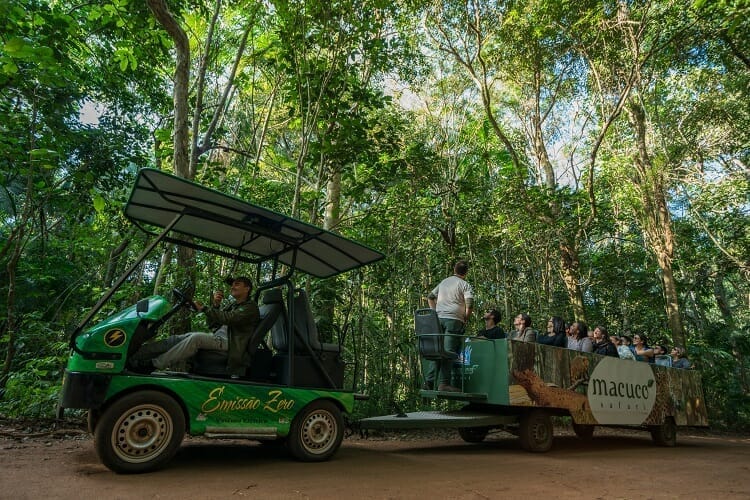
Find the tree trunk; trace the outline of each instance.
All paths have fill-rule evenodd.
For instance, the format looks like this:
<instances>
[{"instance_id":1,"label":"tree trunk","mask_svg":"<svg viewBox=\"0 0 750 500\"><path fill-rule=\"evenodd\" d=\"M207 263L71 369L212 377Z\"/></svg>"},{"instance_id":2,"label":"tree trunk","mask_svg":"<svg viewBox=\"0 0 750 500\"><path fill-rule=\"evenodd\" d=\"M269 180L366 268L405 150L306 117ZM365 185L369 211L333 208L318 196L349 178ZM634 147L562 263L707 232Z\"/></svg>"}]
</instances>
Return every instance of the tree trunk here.
<instances>
[{"instance_id":1,"label":"tree trunk","mask_svg":"<svg viewBox=\"0 0 750 500\"><path fill-rule=\"evenodd\" d=\"M667 205L664 171L656 168L653 163L647 147L645 111L636 98L631 98L626 109L629 120L634 132L636 149L632 179L640 194L639 222L644 232L648 246L655 256L662 273L662 281L665 312L674 344L685 346L685 336L680 312L678 291L672 268L675 239L671 224L671 216Z\"/></svg>"},{"instance_id":2,"label":"tree trunk","mask_svg":"<svg viewBox=\"0 0 750 500\"><path fill-rule=\"evenodd\" d=\"M147 0L147 4L157 20L164 28L172 39L175 45L176 62L174 78L174 92L173 96L174 114L174 170L177 175L192 180L194 176L190 172L188 103L190 72L190 49L187 35L169 10L165 0Z\"/></svg>"},{"instance_id":3,"label":"tree trunk","mask_svg":"<svg viewBox=\"0 0 750 500\"><path fill-rule=\"evenodd\" d=\"M24 224L16 234L16 242L12 248L6 268L8 283L6 311L5 333L0 328L0 338L7 338L7 348L5 357L0 374L0 389L4 389L6 385L16 351L17 334L20 326L15 303L15 298L16 270L23 249L25 232L24 228L25 222L21 222Z\"/></svg>"},{"instance_id":4,"label":"tree trunk","mask_svg":"<svg viewBox=\"0 0 750 500\"><path fill-rule=\"evenodd\" d=\"M188 37L173 15L169 10L165 0L147 0L148 5L157 20L164 28L172 39L175 45L175 66L173 99L174 113L174 150L173 167L176 175L193 181L196 173L190 169L189 110L190 50ZM195 253L193 249L181 246L178 252L178 269L184 269L186 274L183 278L195 283ZM174 330L179 333L190 331L190 316L186 314L180 314Z\"/></svg>"},{"instance_id":5,"label":"tree trunk","mask_svg":"<svg viewBox=\"0 0 750 500\"><path fill-rule=\"evenodd\" d=\"M579 272L580 264L577 246L571 242L561 242L559 246L560 254L560 268L562 277L569 300L573 310L575 321L586 321L586 317L582 291L579 284Z\"/></svg>"}]
</instances>

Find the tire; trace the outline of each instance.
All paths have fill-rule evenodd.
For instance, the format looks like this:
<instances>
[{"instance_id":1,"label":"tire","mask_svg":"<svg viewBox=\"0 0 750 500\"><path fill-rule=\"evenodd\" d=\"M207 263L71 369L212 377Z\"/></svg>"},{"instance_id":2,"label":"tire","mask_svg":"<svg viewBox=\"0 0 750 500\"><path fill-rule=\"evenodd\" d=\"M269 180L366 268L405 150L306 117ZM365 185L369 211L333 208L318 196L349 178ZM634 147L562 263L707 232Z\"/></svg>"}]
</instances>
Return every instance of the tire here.
<instances>
[{"instance_id":1,"label":"tire","mask_svg":"<svg viewBox=\"0 0 750 500\"><path fill-rule=\"evenodd\" d=\"M486 427L466 427L464 428L458 428L458 432L460 436L465 442L470 443L479 443L483 442L487 435L490 430Z\"/></svg>"},{"instance_id":2,"label":"tire","mask_svg":"<svg viewBox=\"0 0 750 500\"><path fill-rule=\"evenodd\" d=\"M101 415L95 428L95 446L101 462L116 473L138 473L152 471L164 466L177 452L185 433L185 421L182 408L172 397L157 391L142 391L127 395L111 404Z\"/></svg>"},{"instance_id":3,"label":"tire","mask_svg":"<svg viewBox=\"0 0 750 500\"><path fill-rule=\"evenodd\" d=\"M311 403L302 410L293 420L287 440L287 446L292 456L301 461L310 462L318 462L328 460L338 449L342 441L344 433L344 423L340 410L334 403L324 400L319 400Z\"/></svg>"},{"instance_id":4,"label":"tire","mask_svg":"<svg viewBox=\"0 0 750 500\"><path fill-rule=\"evenodd\" d=\"M553 439L553 428L551 419L549 414L541 410L533 410L522 416L519 429L519 436L522 448L528 451L541 453L547 451L551 448Z\"/></svg>"},{"instance_id":5,"label":"tire","mask_svg":"<svg viewBox=\"0 0 750 500\"><path fill-rule=\"evenodd\" d=\"M649 430L651 434L653 442L658 446L671 447L676 446L677 436L677 429L673 417L666 417L664 421L661 425L649 426Z\"/></svg>"},{"instance_id":6,"label":"tire","mask_svg":"<svg viewBox=\"0 0 750 500\"><path fill-rule=\"evenodd\" d=\"M94 435L96 427L100 418L101 414L100 410L89 409L87 416L87 429L90 434Z\"/></svg>"},{"instance_id":7,"label":"tire","mask_svg":"<svg viewBox=\"0 0 750 500\"><path fill-rule=\"evenodd\" d=\"M582 440L588 440L592 439L594 433L595 427L594 425L586 424L579 424L573 423L572 425L574 433Z\"/></svg>"}]
</instances>

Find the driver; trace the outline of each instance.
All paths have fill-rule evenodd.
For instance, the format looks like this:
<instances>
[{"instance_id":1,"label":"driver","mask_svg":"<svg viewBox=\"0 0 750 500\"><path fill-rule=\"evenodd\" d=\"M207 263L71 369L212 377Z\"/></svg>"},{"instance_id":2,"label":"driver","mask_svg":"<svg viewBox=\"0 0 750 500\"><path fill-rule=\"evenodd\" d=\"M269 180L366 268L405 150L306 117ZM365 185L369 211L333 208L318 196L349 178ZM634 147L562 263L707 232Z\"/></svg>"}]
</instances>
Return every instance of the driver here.
<instances>
[{"instance_id":1,"label":"driver","mask_svg":"<svg viewBox=\"0 0 750 500\"><path fill-rule=\"evenodd\" d=\"M193 302L195 310L205 314L209 327L214 333L192 332L173 336L167 339L143 345L129 360L128 368L139 373L149 373L155 369L161 370L179 361L185 360L195 355L199 349L229 351L228 370L231 375L240 375L243 370L242 349L233 347L241 345L241 340L251 337L260 320L259 308L250 298L252 283L248 277L237 277L232 279L230 293L235 301L224 307L220 307L224 296L221 291L214 292L211 306L205 305L198 301ZM233 348L229 349L230 341Z\"/></svg>"}]
</instances>

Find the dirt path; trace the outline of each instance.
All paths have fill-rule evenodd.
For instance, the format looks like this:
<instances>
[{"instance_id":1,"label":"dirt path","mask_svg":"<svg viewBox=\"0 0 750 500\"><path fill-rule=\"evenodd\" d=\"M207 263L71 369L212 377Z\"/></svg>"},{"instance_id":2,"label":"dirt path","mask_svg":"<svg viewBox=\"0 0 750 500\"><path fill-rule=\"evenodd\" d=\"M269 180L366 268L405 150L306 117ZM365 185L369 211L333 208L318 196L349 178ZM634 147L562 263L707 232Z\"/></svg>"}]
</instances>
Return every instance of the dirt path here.
<instances>
[{"instance_id":1,"label":"dirt path","mask_svg":"<svg viewBox=\"0 0 750 500\"><path fill-rule=\"evenodd\" d=\"M220 442L189 438L166 470L134 476L115 475L98 462L91 438L83 436L77 439L38 438L26 439L0 438L0 499L80 499L97 498L125 499L220 499L233 498L284 499L296 498L409 499L436 498L467 499L504 498L698 498L705 499L750 498L750 439L681 434L676 449L654 447L648 434L625 431L609 432L585 443L565 431L556 431L554 450L545 454L532 454L522 451L515 437L502 433L490 437L480 445L465 444L459 439L346 439L333 461L316 464L294 462L282 449L250 442Z\"/></svg>"}]
</instances>

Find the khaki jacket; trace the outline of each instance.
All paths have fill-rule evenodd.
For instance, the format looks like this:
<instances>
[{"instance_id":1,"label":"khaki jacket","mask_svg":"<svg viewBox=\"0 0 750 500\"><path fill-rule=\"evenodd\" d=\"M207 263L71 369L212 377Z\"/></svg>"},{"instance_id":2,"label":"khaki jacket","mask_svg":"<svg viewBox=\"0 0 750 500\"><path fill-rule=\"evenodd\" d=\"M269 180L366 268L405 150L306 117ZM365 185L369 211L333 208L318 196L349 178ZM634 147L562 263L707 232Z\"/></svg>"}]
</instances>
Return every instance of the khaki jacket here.
<instances>
[{"instance_id":1,"label":"khaki jacket","mask_svg":"<svg viewBox=\"0 0 750 500\"><path fill-rule=\"evenodd\" d=\"M228 332L228 370L230 374L240 375L249 360L243 359L248 344L260 320L259 308L256 303L249 299L240 303L236 302L222 309L211 307L203 309L210 328L215 329L227 324Z\"/></svg>"}]
</instances>

